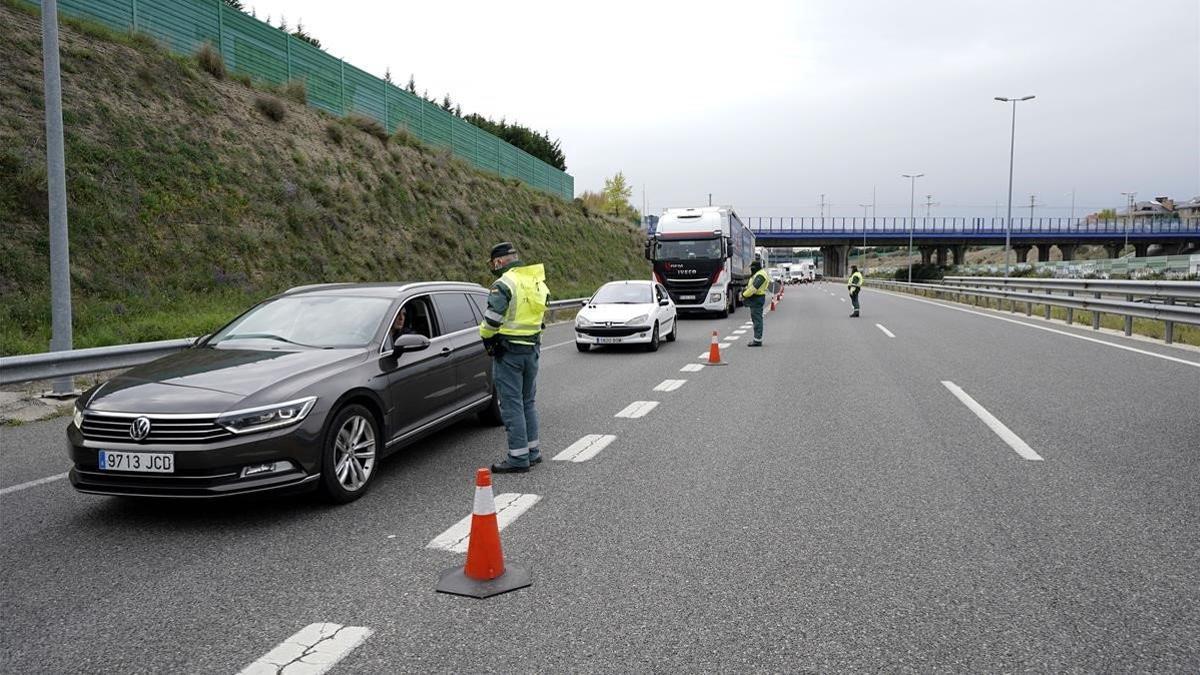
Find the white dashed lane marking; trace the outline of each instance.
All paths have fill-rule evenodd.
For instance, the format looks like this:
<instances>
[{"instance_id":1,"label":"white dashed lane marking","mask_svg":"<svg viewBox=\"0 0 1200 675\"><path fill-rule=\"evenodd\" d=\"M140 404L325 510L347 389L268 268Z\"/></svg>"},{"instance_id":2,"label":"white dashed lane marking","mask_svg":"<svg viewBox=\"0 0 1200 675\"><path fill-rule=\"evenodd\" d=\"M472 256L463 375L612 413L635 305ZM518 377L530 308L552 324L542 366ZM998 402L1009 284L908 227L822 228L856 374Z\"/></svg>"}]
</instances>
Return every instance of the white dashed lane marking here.
<instances>
[{"instance_id":1,"label":"white dashed lane marking","mask_svg":"<svg viewBox=\"0 0 1200 675\"><path fill-rule=\"evenodd\" d=\"M704 365L699 363L685 364L680 370L682 372L697 372L703 369Z\"/></svg>"},{"instance_id":2,"label":"white dashed lane marking","mask_svg":"<svg viewBox=\"0 0 1200 675\"><path fill-rule=\"evenodd\" d=\"M631 404L616 414L615 417L620 418L639 418L644 416L659 405L659 401L636 401Z\"/></svg>"},{"instance_id":3,"label":"white dashed lane marking","mask_svg":"<svg viewBox=\"0 0 1200 675\"><path fill-rule=\"evenodd\" d=\"M957 385L950 381L942 381L943 385L957 398L965 405L1015 451L1025 459L1035 461L1043 461L1042 457L1003 423Z\"/></svg>"},{"instance_id":4,"label":"white dashed lane marking","mask_svg":"<svg viewBox=\"0 0 1200 675\"><path fill-rule=\"evenodd\" d=\"M874 324L886 335L890 338L895 338L895 335L885 327L878 323Z\"/></svg>"},{"instance_id":5,"label":"white dashed lane marking","mask_svg":"<svg viewBox=\"0 0 1200 675\"><path fill-rule=\"evenodd\" d=\"M345 626L334 623L315 623L307 626L278 645L269 652L242 670L238 675L290 675L294 674L319 675L326 672L371 635L372 631L366 627Z\"/></svg>"},{"instance_id":6,"label":"white dashed lane marking","mask_svg":"<svg viewBox=\"0 0 1200 675\"><path fill-rule=\"evenodd\" d=\"M662 382L654 388L654 391L670 392L679 389L688 380L678 379L669 379Z\"/></svg>"},{"instance_id":7,"label":"white dashed lane marking","mask_svg":"<svg viewBox=\"0 0 1200 675\"><path fill-rule=\"evenodd\" d=\"M740 339L741 335L739 334L733 334L735 335L731 335L724 338L722 339L729 341L735 341Z\"/></svg>"},{"instance_id":8,"label":"white dashed lane marking","mask_svg":"<svg viewBox=\"0 0 1200 675\"><path fill-rule=\"evenodd\" d=\"M498 527L501 531L541 499L540 495L533 494L503 493L494 497ZM468 515L432 540L426 547L430 549L440 549L454 552L465 553L468 547L472 515Z\"/></svg>"},{"instance_id":9,"label":"white dashed lane marking","mask_svg":"<svg viewBox=\"0 0 1200 675\"><path fill-rule=\"evenodd\" d=\"M616 435L587 434L552 458L556 461L563 461L582 462L592 458L616 439Z\"/></svg>"},{"instance_id":10,"label":"white dashed lane marking","mask_svg":"<svg viewBox=\"0 0 1200 675\"><path fill-rule=\"evenodd\" d=\"M67 477L68 473L64 473L58 474L43 478L34 480L0 489L0 496L19 491L32 487L60 480Z\"/></svg>"},{"instance_id":11,"label":"white dashed lane marking","mask_svg":"<svg viewBox=\"0 0 1200 675\"><path fill-rule=\"evenodd\" d=\"M746 328L742 328L734 331L733 332L734 335L741 335L746 333L747 329Z\"/></svg>"}]
</instances>

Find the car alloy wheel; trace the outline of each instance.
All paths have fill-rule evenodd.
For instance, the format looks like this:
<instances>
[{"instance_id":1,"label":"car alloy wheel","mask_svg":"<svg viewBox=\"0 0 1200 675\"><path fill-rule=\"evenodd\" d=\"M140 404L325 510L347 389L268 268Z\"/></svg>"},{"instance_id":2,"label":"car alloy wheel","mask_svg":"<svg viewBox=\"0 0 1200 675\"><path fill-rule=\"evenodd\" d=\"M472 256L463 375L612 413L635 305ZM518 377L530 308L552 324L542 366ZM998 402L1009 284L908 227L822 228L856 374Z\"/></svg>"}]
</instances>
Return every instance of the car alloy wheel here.
<instances>
[{"instance_id":1,"label":"car alloy wheel","mask_svg":"<svg viewBox=\"0 0 1200 675\"><path fill-rule=\"evenodd\" d=\"M325 494L335 503L344 503L355 500L367 491L374 473L378 456L380 434L372 413L362 405L352 404L339 411L331 424L326 438L325 451L322 461L322 483Z\"/></svg>"},{"instance_id":2,"label":"car alloy wheel","mask_svg":"<svg viewBox=\"0 0 1200 675\"><path fill-rule=\"evenodd\" d=\"M354 492L362 488L369 480L374 468L376 459L376 439L372 423L362 415L353 415L343 423L337 434L335 444L335 474L339 482L347 491Z\"/></svg>"}]
</instances>

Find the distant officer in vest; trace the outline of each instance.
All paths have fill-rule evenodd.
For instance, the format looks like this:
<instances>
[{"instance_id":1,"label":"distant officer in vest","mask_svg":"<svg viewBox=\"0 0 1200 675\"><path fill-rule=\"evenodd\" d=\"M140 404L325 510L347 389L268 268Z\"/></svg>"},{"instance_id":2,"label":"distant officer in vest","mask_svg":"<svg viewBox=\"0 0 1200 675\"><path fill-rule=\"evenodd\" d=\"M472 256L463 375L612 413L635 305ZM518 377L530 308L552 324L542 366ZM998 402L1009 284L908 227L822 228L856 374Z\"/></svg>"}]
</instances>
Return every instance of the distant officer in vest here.
<instances>
[{"instance_id":1,"label":"distant officer in vest","mask_svg":"<svg viewBox=\"0 0 1200 675\"><path fill-rule=\"evenodd\" d=\"M860 317L859 294L863 284L864 278L855 265L850 268L852 272L849 278L847 286L851 299L853 310L849 317Z\"/></svg>"},{"instance_id":2,"label":"distant officer in vest","mask_svg":"<svg viewBox=\"0 0 1200 675\"><path fill-rule=\"evenodd\" d=\"M487 351L493 358L493 380L499 396L502 420L506 428L508 453L504 461L490 466L493 473L523 473L542 461L539 448L539 422L535 406L536 381L540 354L540 335L544 327L544 316L549 298L543 265L522 265L515 247L508 241L493 246L490 255L490 267L498 279L492 284L480 333Z\"/></svg>"},{"instance_id":3,"label":"distant officer in vest","mask_svg":"<svg viewBox=\"0 0 1200 675\"><path fill-rule=\"evenodd\" d=\"M750 309L753 326L753 339L748 343L748 347L761 347L763 335L763 315L766 296L769 290L770 280L768 272L764 269L761 259L755 258L751 265L752 276L742 295L745 305Z\"/></svg>"}]
</instances>

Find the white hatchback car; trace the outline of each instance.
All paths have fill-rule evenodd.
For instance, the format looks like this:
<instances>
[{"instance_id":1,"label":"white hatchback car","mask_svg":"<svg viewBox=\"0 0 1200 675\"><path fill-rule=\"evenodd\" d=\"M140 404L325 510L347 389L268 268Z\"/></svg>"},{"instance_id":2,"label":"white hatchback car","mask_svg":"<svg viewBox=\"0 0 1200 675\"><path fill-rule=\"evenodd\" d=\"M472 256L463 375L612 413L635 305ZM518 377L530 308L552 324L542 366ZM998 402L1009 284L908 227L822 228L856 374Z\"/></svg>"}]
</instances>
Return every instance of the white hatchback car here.
<instances>
[{"instance_id":1,"label":"white hatchback car","mask_svg":"<svg viewBox=\"0 0 1200 675\"><path fill-rule=\"evenodd\" d=\"M663 286L652 281L629 280L612 282L601 287L577 314L575 322L576 344L579 351L586 352L592 345L643 344L651 351L657 351L661 340L674 341L676 337L676 307Z\"/></svg>"}]
</instances>

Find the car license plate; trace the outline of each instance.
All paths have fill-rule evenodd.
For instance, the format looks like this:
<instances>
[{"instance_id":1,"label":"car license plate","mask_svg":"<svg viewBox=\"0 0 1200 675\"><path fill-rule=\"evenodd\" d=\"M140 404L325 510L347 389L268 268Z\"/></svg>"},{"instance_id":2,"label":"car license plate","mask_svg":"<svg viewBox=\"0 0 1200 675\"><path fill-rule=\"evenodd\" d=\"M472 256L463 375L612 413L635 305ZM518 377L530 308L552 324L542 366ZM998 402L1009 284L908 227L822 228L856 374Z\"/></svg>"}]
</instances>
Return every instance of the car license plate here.
<instances>
[{"instance_id":1,"label":"car license plate","mask_svg":"<svg viewBox=\"0 0 1200 675\"><path fill-rule=\"evenodd\" d=\"M120 471L174 473L173 453L146 453L103 451L99 452L98 464L99 469L105 471Z\"/></svg>"},{"instance_id":2,"label":"car license plate","mask_svg":"<svg viewBox=\"0 0 1200 675\"><path fill-rule=\"evenodd\" d=\"M596 337L596 344L616 344L621 342L621 338L613 337Z\"/></svg>"},{"instance_id":3,"label":"car license plate","mask_svg":"<svg viewBox=\"0 0 1200 675\"><path fill-rule=\"evenodd\" d=\"M693 295L681 295L679 296L681 300L695 300L697 296Z\"/></svg>"}]
</instances>

